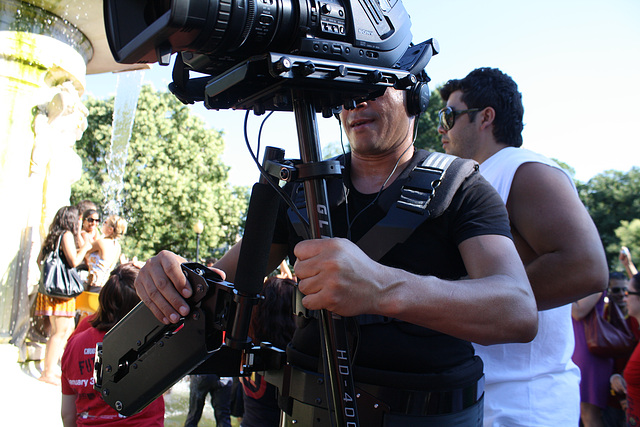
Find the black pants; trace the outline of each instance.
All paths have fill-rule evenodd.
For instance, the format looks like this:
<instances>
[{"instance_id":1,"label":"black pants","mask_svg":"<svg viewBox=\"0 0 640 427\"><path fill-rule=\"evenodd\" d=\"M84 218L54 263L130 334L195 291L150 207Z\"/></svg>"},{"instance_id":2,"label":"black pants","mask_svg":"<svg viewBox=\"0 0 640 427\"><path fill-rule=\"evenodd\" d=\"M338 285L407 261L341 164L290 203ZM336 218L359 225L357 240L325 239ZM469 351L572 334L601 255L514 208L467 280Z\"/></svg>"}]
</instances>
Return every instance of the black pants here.
<instances>
[{"instance_id":1,"label":"black pants","mask_svg":"<svg viewBox=\"0 0 640 427\"><path fill-rule=\"evenodd\" d=\"M207 395L211 394L211 404L213 408L217 427L231 427L230 411L231 391L232 382L225 380L221 381L217 374L208 374L206 375L190 375L190 387L189 408L187 418L183 427L197 427L202 415Z\"/></svg>"}]
</instances>

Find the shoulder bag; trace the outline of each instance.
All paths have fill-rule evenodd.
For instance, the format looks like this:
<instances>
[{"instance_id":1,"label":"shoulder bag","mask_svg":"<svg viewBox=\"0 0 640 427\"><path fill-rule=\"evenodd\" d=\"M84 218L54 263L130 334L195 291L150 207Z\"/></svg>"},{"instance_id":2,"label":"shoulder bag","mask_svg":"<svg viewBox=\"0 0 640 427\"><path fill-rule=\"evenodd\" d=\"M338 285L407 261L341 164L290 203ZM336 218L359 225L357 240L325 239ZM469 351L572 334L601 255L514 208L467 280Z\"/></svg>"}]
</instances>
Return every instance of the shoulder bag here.
<instances>
[{"instance_id":1,"label":"shoulder bag","mask_svg":"<svg viewBox=\"0 0 640 427\"><path fill-rule=\"evenodd\" d=\"M615 303L609 302L609 308L610 322L599 315L595 307L583 320L585 335L588 348L592 354L602 357L622 357L630 355L634 349L637 342L625 319L619 307Z\"/></svg>"},{"instance_id":2,"label":"shoulder bag","mask_svg":"<svg viewBox=\"0 0 640 427\"><path fill-rule=\"evenodd\" d=\"M57 244L56 249L48 254L44 261L39 288L39 292L45 295L56 298L65 300L74 298L84 291L84 284L76 269L68 266L61 256L60 251L60 247L62 236L60 234Z\"/></svg>"}]
</instances>

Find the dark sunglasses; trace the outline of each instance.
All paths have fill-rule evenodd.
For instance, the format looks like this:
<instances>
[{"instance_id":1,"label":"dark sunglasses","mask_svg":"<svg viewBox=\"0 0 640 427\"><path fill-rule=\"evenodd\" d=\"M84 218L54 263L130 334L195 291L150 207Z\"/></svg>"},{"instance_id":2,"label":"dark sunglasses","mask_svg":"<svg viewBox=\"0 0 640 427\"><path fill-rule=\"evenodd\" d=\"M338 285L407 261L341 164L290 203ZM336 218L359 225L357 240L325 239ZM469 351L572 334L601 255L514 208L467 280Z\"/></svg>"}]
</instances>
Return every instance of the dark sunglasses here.
<instances>
[{"instance_id":1,"label":"dark sunglasses","mask_svg":"<svg viewBox=\"0 0 640 427\"><path fill-rule=\"evenodd\" d=\"M454 110L450 107L446 107L438 111L439 123L447 132L454 126L455 122L455 118L463 114L475 112L480 110L479 108L475 108L457 111Z\"/></svg>"},{"instance_id":2,"label":"dark sunglasses","mask_svg":"<svg viewBox=\"0 0 640 427\"><path fill-rule=\"evenodd\" d=\"M612 288L608 289L608 293L611 294L617 294L621 293L626 294L626 293L628 290L629 289L625 288L615 287L617 288Z\"/></svg>"},{"instance_id":3,"label":"dark sunglasses","mask_svg":"<svg viewBox=\"0 0 640 427\"><path fill-rule=\"evenodd\" d=\"M100 220L95 218L86 218L86 221L89 223L99 223Z\"/></svg>"}]
</instances>

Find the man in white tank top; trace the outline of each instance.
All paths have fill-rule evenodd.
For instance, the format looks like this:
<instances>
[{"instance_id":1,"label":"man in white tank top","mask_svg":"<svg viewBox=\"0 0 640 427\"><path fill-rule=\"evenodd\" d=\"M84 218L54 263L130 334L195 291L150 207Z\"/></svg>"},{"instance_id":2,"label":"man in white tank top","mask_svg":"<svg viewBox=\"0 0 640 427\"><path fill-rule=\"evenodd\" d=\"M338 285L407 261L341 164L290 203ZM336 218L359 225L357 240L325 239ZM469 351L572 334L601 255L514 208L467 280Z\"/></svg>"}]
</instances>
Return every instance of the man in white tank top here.
<instances>
[{"instance_id":1,"label":"man in white tank top","mask_svg":"<svg viewBox=\"0 0 640 427\"><path fill-rule=\"evenodd\" d=\"M482 68L472 71L466 78L447 82L440 91L448 106L440 112L439 132L442 136L443 148L447 153L476 160L484 177L495 187L507 206L514 240L535 294L539 312L538 336L531 342L524 344L506 344L487 346L475 345L476 351L484 361L486 377L485 408L485 426L577 426L579 421L579 368L571 361L574 345L570 303L590 294L604 290L607 286L608 272L604 251L596 228L578 197L571 178L550 159L522 148L523 110L521 95L514 80L497 69Z\"/></svg>"}]
</instances>

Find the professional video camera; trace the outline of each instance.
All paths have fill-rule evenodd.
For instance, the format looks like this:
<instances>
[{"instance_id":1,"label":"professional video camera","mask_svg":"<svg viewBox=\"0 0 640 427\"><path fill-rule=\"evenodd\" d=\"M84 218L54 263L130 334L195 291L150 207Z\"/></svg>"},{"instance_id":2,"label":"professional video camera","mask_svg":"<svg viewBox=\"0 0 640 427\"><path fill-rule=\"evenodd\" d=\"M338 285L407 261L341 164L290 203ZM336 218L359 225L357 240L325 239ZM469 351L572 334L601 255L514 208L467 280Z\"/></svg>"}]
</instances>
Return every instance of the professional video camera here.
<instances>
[{"instance_id":1,"label":"professional video camera","mask_svg":"<svg viewBox=\"0 0 640 427\"><path fill-rule=\"evenodd\" d=\"M279 180L303 180L307 211L300 213L294 203L288 201L306 225L308 238L332 237L325 178L339 177L342 169L338 161L323 161L320 153L316 112L329 116L343 107L352 108L359 102L381 96L388 87L407 90L407 110L414 116L426 110L429 100L428 78L423 69L439 48L434 38L413 46L408 15L400 0L103 0L106 31L113 57L120 63L152 63L169 64L171 55L178 51L169 88L184 103L203 101L206 108L252 110L257 114L275 110L295 112L302 162L284 160L284 151L270 147L265 153L261 180L253 188L234 284L222 281L201 265L187 264L181 266L195 293L189 302L192 312L175 325L162 325L142 302L106 335L96 354L96 388L110 406L127 416L137 412L189 372L208 372L226 376L240 376L257 370L286 394L285 400L309 399L323 402L322 406L299 415L316 423L320 419L315 410L329 412L337 426L358 426L357 400L368 399L365 393L355 392L348 341L341 317L322 309L319 313L324 378L289 387L295 374L282 351L267 344L253 345L247 335L252 306L258 304L278 209ZM382 424L372 421L363 416L367 425ZM313 388L325 383L324 392ZM374 400L368 407L379 407Z\"/></svg>"},{"instance_id":2,"label":"professional video camera","mask_svg":"<svg viewBox=\"0 0 640 427\"><path fill-rule=\"evenodd\" d=\"M415 75L425 80L424 68L433 54L437 53L437 43L432 39L415 46L411 44L410 21L402 2L396 0L104 0L104 11L107 36L113 56L120 63L158 63L168 66L171 53L179 52L174 68L172 90L185 104L204 100L206 108L217 109L235 108L253 109L258 113L267 110L293 110L289 89L296 87L315 91L314 102L318 112L368 97L373 91L377 95L387 86L405 89L416 85ZM212 76L189 80L189 70ZM425 85L418 94L428 104L428 90Z\"/></svg>"}]
</instances>

